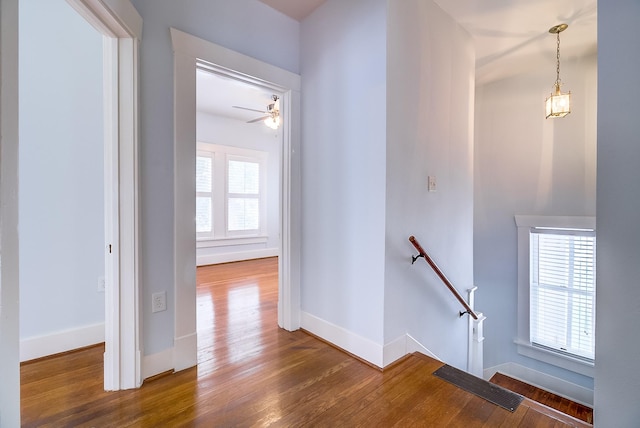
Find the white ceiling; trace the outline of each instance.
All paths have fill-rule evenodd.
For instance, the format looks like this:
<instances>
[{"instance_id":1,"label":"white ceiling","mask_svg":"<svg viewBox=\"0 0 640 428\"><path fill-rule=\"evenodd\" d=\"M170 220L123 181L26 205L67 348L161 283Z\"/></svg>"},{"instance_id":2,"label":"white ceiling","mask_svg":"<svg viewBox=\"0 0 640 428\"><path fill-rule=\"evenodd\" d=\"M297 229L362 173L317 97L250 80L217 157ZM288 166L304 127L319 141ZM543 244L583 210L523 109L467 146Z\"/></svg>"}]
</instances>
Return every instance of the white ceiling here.
<instances>
[{"instance_id":1,"label":"white ceiling","mask_svg":"<svg viewBox=\"0 0 640 428\"><path fill-rule=\"evenodd\" d=\"M548 32L549 28L560 23L567 23L570 27L561 34L561 61L597 52L597 0L434 0L440 7L464 27L474 39L476 54L476 83L481 84L518 74L534 68L551 67L549 73L553 74L556 44L555 36ZM206 72L198 71L198 110L246 121L256 118L261 114L232 108L233 104L264 111L271 100L272 93ZM300 22L327 0L259 0Z\"/></svg>"},{"instance_id":2,"label":"white ceiling","mask_svg":"<svg viewBox=\"0 0 640 428\"><path fill-rule=\"evenodd\" d=\"M298 21L301 21L314 11L318 7L327 0L258 0Z\"/></svg>"},{"instance_id":3,"label":"white ceiling","mask_svg":"<svg viewBox=\"0 0 640 428\"><path fill-rule=\"evenodd\" d=\"M267 90L207 71L198 69L196 75L196 102L197 110L206 113L238 120L247 121L263 116L263 114L232 107L237 106L258 110L266 111L269 104L273 103L272 98L273 93Z\"/></svg>"},{"instance_id":4,"label":"white ceiling","mask_svg":"<svg viewBox=\"0 0 640 428\"><path fill-rule=\"evenodd\" d=\"M434 0L438 5L464 27L473 36L476 52L476 80L479 84L521 73L527 70L555 63L556 36L547 32L551 27L564 22L570 26L561 35L561 56L562 60L583 56L597 51L597 0L483 0Z\"/></svg>"}]
</instances>

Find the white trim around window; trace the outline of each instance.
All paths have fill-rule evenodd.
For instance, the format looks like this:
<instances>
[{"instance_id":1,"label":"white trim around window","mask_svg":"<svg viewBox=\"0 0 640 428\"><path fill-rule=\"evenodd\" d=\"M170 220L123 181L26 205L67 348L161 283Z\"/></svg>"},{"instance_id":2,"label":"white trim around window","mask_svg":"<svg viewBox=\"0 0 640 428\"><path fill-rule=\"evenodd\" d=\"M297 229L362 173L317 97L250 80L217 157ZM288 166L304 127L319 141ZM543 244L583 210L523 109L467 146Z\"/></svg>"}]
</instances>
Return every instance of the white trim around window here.
<instances>
[{"instance_id":1,"label":"white trim around window","mask_svg":"<svg viewBox=\"0 0 640 428\"><path fill-rule=\"evenodd\" d=\"M231 245L262 243L267 241L266 229L267 221L267 152L222 145L197 142L197 159L196 194L197 240L198 248ZM247 205L245 215L234 223L231 220L231 213L234 209L231 205L232 200ZM247 171L235 171L235 188L231 169L233 165ZM241 223L248 222L249 226L244 227ZM235 207L236 211L243 207Z\"/></svg>"},{"instance_id":2,"label":"white trim around window","mask_svg":"<svg viewBox=\"0 0 640 428\"><path fill-rule=\"evenodd\" d=\"M595 230L596 221L595 217L581 216L544 216L516 215L515 220L518 232L518 336L515 341L519 354L541 361L590 377L594 376L594 363L532 344L530 336L530 233L533 228L540 228L578 230Z\"/></svg>"}]
</instances>

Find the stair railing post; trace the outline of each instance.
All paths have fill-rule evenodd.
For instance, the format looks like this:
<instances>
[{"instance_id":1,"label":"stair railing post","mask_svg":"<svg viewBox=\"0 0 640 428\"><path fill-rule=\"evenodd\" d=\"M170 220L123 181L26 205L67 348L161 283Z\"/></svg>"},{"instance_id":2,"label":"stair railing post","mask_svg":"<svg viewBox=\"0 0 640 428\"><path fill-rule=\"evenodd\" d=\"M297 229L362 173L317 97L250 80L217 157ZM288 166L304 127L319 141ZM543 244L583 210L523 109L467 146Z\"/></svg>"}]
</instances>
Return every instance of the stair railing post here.
<instances>
[{"instance_id":1,"label":"stair railing post","mask_svg":"<svg viewBox=\"0 0 640 428\"><path fill-rule=\"evenodd\" d=\"M468 360L467 371L473 375L483 378L483 343L484 339L483 330L483 323L486 318L481 312L476 312L477 316L477 320L471 317L468 318ZM467 290L468 294L468 303L472 310L475 310L475 293L479 287L475 286L472 288Z\"/></svg>"}]
</instances>

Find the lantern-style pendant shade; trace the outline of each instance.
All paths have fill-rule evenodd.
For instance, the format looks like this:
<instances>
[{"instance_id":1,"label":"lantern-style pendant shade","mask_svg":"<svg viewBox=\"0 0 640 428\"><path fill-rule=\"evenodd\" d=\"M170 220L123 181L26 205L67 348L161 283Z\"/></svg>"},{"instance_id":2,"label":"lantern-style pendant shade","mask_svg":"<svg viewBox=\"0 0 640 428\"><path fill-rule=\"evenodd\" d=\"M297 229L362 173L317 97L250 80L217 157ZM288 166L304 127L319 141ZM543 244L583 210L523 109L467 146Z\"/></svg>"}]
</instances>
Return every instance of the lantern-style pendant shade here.
<instances>
[{"instance_id":1,"label":"lantern-style pendant shade","mask_svg":"<svg viewBox=\"0 0 640 428\"><path fill-rule=\"evenodd\" d=\"M546 118L556 118L565 116L571 112L570 99L571 93L562 93L560 89L560 85L556 83L555 88L555 93L553 93L546 99L545 106L546 113Z\"/></svg>"},{"instance_id":2,"label":"lantern-style pendant shade","mask_svg":"<svg viewBox=\"0 0 640 428\"><path fill-rule=\"evenodd\" d=\"M563 23L550 28L548 33L556 34L557 41L556 56L556 80L554 86L554 92L545 100L545 112L546 118L558 118L563 117L570 113L571 109L570 104L570 92L566 93L562 93L560 88L561 84L560 75L560 33L568 28L568 25Z\"/></svg>"}]
</instances>

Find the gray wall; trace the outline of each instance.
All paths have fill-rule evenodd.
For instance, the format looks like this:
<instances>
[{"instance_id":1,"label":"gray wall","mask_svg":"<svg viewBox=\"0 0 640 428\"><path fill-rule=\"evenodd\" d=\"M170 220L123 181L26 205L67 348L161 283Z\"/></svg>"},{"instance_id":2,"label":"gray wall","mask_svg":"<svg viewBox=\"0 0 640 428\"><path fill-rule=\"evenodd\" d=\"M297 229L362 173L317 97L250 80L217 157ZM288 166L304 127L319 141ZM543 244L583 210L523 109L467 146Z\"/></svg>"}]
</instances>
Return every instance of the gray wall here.
<instances>
[{"instance_id":1,"label":"gray wall","mask_svg":"<svg viewBox=\"0 0 640 428\"><path fill-rule=\"evenodd\" d=\"M517 335L517 230L513 215L595 216L596 152L596 57L591 56L578 60L563 62L562 77L566 90L572 90L572 111L567 117L556 119L544 119L544 101L552 89L555 65L552 61L529 73L479 86L476 90L476 116L474 194L474 264L475 284L479 287L476 304L488 317L485 323L484 366L488 368L511 362L564 379L593 390L593 379L519 355L514 340Z\"/></svg>"},{"instance_id":2,"label":"gray wall","mask_svg":"<svg viewBox=\"0 0 640 428\"><path fill-rule=\"evenodd\" d=\"M598 128L597 231L598 235L597 282L596 369L595 392L595 427L637 427L640 416L638 401L640 394L640 342L637 337L640 326L640 222L640 181L639 177L640 153L640 86L637 81L640 64L640 51L638 43L640 39L640 3L635 0L599 1L598 12L599 56L598 61Z\"/></svg>"},{"instance_id":3,"label":"gray wall","mask_svg":"<svg viewBox=\"0 0 640 428\"><path fill-rule=\"evenodd\" d=\"M17 427L20 423L20 377L19 354L19 313L18 224L18 63L18 0L1 0L0 5L0 259L0 380L0 426Z\"/></svg>"},{"instance_id":4,"label":"gray wall","mask_svg":"<svg viewBox=\"0 0 640 428\"><path fill-rule=\"evenodd\" d=\"M417 253L407 238L413 234L462 294L473 285L472 227L473 223L473 99L475 56L471 38L462 28L431 1L405 0L389 2L387 111L386 174L385 318L385 342L389 343L406 332L441 359L463 369L467 369L467 319L457 316L461 306L423 260L411 266L410 255ZM428 176L436 176L437 192L428 192Z\"/></svg>"},{"instance_id":5,"label":"gray wall","mask_svg":"<svg viewBox=\"0 0 640 428\"><path fill-rule=\"evenodd\" d=\"M301 310L379 344L383 342L384 234L385 211L386 84L386 0L329 0L302 23L301 45L302 105L302 247Z\"/></svg>"},{"instance_id":6,"label":"gray wall","mask_svg":"<svg viewBox=\"0 0 640 428\"><path fill-rule=\"evenodd\" d=\"M98 293L98 278L104 276L104 193L103 166L104 158L102 58L102 36L63 0L30 0L20 2L20 219L20 336L24 339L104 322L104 293Z\"/></svg>"},{"instance_id":7,"label":"gray wall","mask_svg":"<svg viewBox=\"0 0 640 428\"><path fill-rule=\"evenodd\" d=\"M144 355L154 354L173 346L174 319L173 300L173 211L174 207L173 178L174 155L173 150L173 90L173 56L169 28L174 27L180 30L293 72L298 72L299 54L299 23L279 13L256 0L193 0L185 1L131 0L144 20L141 48L141 134L140 157L141 189L140 193L141 215L141 308L143 331L142 343ZM151 314L151 294L160 291L167 291L167 311Z\"/></svg>"}]
</instances>

